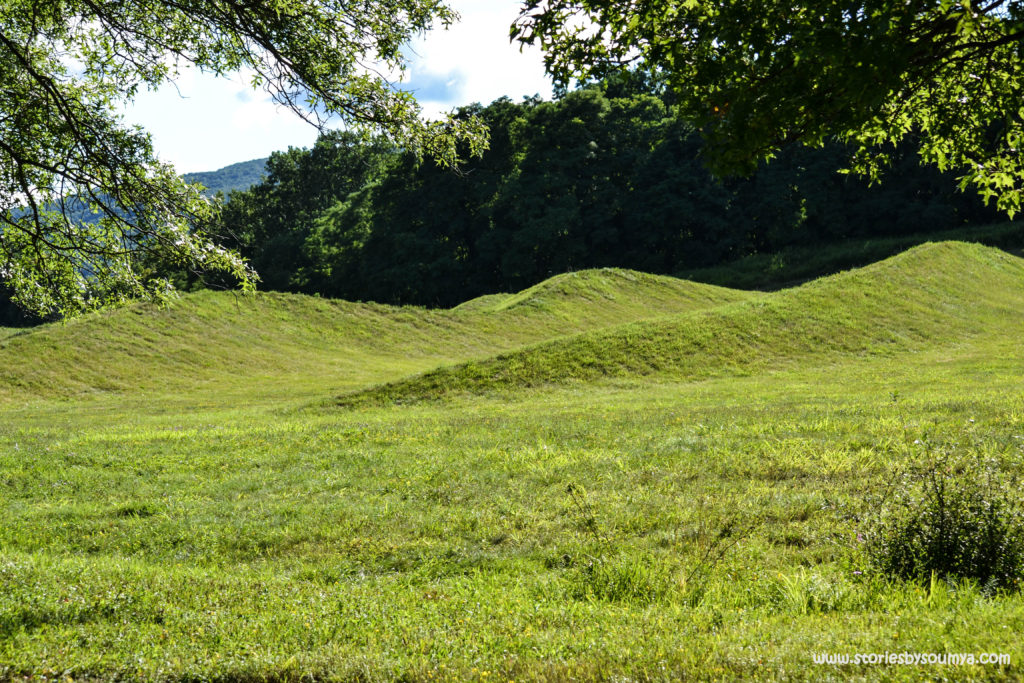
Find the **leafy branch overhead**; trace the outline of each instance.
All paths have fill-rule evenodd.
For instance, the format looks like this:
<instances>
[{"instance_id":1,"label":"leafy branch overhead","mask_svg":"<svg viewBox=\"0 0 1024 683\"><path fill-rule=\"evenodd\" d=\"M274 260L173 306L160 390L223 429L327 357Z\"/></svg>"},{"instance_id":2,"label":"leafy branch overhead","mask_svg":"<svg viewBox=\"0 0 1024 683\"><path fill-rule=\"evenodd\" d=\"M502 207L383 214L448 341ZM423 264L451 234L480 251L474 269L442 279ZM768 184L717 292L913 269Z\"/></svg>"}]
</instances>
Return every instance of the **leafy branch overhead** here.
<instances>
[{"instance_id":1,"label":"leafy branch overhead","mask_svg":"<svg viewBox=\"0 0 1024 683\"><path fill-rule=\"evenodd\" d=\"M401 0L385 3L352 3L345 0L244 2L239 1L75 0L0 0L0 279L13 289L17 302L36 312L70 314L137 297L161 298L171 290L169 282L145 266L147 255L198 270L223 272L250 288L257 278L240 257L220 247L209 229L219 208L157 159L145 131L122 125L116 107L141 91L172 80L189 64L218 75L243 71L278 101L318 127L334 116L363 134L384 133L406 148L431 155L445 164L454 164L460 153L480 151L485 144L485 127L476 119L424 121L411 94L392 87L392 78L404 69L403 43L437 23L445 27L458 17L439 0ZM73 207L84 203L101 217L93 225L75 221Z\"/></svg>"},{"instance_id":2,"label":"leafy branch overhead","mask_svg":"<svg viewBox=\"0 0 1024 683\"><path fill-rule=\"evenodd\" d=\"M922 160L960 174L962 189L972 185L1010 215L1020 210L1024 188L1024 165L1019 152L1024 131L1024 4L1019 0L960 1L946 0L822 0L798 2L774 0L756 3L688 0L527 0L511 35L526 44L538 44L545 50L547 69L563 84L639 63L663 76L677 95L686 115L702 127L712 165L722 172L746 171L794 140L817 146L833 136L860 144L852 168L877 178L887 161L884 144L919 134Z\"/></svg>"}]
</instances>

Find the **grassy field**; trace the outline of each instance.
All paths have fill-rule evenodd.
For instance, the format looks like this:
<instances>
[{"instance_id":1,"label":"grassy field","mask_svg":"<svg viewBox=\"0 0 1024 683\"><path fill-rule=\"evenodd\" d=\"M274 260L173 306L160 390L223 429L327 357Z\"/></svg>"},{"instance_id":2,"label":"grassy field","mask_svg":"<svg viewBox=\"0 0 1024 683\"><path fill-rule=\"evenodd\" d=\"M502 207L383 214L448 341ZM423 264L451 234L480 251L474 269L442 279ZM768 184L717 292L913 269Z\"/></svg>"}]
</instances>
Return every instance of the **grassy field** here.
<instances>
[{"instance_id":1,"label":"grassy field","mask_svg":"<svg viewBox=\"0 0 1024 683\"><path fill-rule=\"evenodd\" d=\"M349 303L286 295L191 294L165 310L139 306L29 331L0 331L0 679L543 681L582 680L1018 680L1024 677L1024 597L960 582L901 583L871 569L861 543L899 475L937 452L985 460L1010 477L1024 472L1024 261L989 247L945 243L924 245L881 263L771 294L740 292L618 270L587 271L558 277L517 295L488 296L446 312ZM814 654L891 653L1008 653L1009 665L815 665Z\"/></svg>"}]
</instances>

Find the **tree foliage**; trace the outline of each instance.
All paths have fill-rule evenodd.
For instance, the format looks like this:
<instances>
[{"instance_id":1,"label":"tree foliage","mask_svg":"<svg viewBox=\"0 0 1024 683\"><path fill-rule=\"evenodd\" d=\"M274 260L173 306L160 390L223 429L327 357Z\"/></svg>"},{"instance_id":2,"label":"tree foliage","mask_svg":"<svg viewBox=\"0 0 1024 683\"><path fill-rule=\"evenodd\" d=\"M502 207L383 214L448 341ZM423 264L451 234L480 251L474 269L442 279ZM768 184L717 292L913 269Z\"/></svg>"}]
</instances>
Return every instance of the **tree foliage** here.
<instances>
[{"instance_id":1,"label":"tree foliage","mask_svg":"<svg viewBox=\"0 0 1024 683\"><path fill-rule=\"evenodd\" d=\"M608 265L670 275L797 246L822 246L849 238L893 237L997 220L999 216L976 197L955 192L951 176L918 165L912 139L892 151L893 174L889 182L872 187L859 177L839 174L850 153L850 147L832 142L821 148L790 147L746 178L714 179L700 159L701 139L678 115L669 92L643 74L626 73L546 102L534 97L517 103L507 99L464 108L457 116L483 120L489 128L490 148L455 171L385 143L369 144L342 132L324 136L312 149L277 153L268 161L268 179L246 192L233 193L224 211L222 232L238 235L237 249L261 271L267 288L392 303L451 306L483 293L521 290L553 274Z\"/></svg>"},{"instance_id":2,"label":"tree foliage","mask_svg":"<svg viewBox=\"0 0 1024 683\"><path fill-rule=\"evenodd\" d=\"M279 102L318 126L338 115L358 131L384 133L408 149L431 154L443 164L453 164L460 143L477 152L483 145L483 128L474 120L423 121L413 98L379 74L403 69L402 47L414 34L456 18L440 0L396 0L384 3L340 0L243 2L239 0L192 1L131 0L1 0L0 5L0 275L21 305L38 312L69 314L136 297L161 297L169 291L170 281L145 266L139 255L157 254L161 262L222 273L250 287L256 278L241 258L220 246L210 230L219 208L157 159L144 131L124 126L115 113L118 104L145 89L173 79L188 64L218 75L244 70ZM76 220L68 205L83 202L101 217L89 224Z\"/></svg>"},{"instance_id":3,"label":"tree foliage","mask_svg":"<svg viewBox=\"0 0 1024 683\"><path fill-rule=\"evenodd\" d=\"M313 259L306 244L316 219L337 201L359 190L376 177L392 151L392 146L381 140L366 140L352 132L330 131L321 136L310 150L294 148L273 154L265 163L265 180L246 191L232 193L223 211L219 230L261 275L263 285L270 289L308 291L313 268Z\"/></svg>"},{"instance_id":4,"label":"tree foliage","mask_svg":"<svg viewBox=\"0 0 1024 683\"><path fill-rule=\"evenodd\" d=\"M759 3L692 0L527 0L511 35L527 44L538 44L545 50L547 68L561 84L638 64L659 74L674 92L684 115L701 128L713 167L723 171L750 170L794 140L818 146L835 137L855 144L854 168L875 177L891 158L881 145L916 136L921 159L960 174L961 188L972 185L1011 215L1019 209L1024 191L1024 165L1020 153L1024 128L1024 4L1018 0L768 0Z\"/></svg>"}]
</instances>

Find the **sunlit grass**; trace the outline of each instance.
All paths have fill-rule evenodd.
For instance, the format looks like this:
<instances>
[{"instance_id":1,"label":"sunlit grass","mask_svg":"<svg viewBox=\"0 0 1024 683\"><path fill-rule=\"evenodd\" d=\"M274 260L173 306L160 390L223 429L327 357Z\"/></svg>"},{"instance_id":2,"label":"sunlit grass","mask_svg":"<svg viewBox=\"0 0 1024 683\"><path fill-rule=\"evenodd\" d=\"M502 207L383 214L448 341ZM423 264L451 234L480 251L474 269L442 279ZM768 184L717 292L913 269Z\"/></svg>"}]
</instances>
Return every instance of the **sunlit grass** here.
<instances>
[{"instance_id":1,"label":"sunlit grass","mask_svg":"<svg viewBox=\"0 0 1024 683\"><path fill-rule=\"evenodd\" d=\"M309 340L325 328L342 338L351 320L296 312L294 321L269 307L245 333L269 349L304 349L308 357L284 359L253 380L258 350L231 360L203 345L200 325L188 337L193 353L221 359L199 369L138 358L141 392L124 385L68 400L57 370L46 376L47 397L35 399L27 389L10 390L0 424L0 676L184 680L579 680L892 679L1017 680L1023 673L1024 598L958 582L898 583L870 572L857 538L897 470L923 455L919 442L953 445L995 460L1006 473L1024 474L1024 339L1018 330L1024 290L1007 288L1020 264L983 251L981 261L955 250L912 275L899 261L849 279L870 295L919 282L919 291L880 328L891 331L902 314L907 343L875 353L843 348L789 348L785 337L763 340L774 356L697 375L671 367L647 374L620 372L450 393L449 399L336 408L326 401L348 382L371 384L408 371L403 363L458 362L459 349L484 354L484 343L407 358L377 338L383 358L373 363L372 342L359 352L367 365L325 368L349 351ZM1011 653L1010 667L832 667L812 664L812 653L898 652ZM117 312L87 325L108 342L107 366L132 362L134 329L117 316L138 316L140 329L186 323L192 301L166 312ZM844 294L850 311L876 309L825 282L780 304L796 311ZM428 336L440 329L414 317L487 315L380 309ZM875 335L874 321L841 315L842 303L814 319ZM0 351L8 376L34 373L13 363L45 353L29 345ZM73 323L40 336L42 347L61 354L79 328ZM754 309L735 303L714 313L723 326L744 320ZM505 319L498 327L505 344L537 341ZM228 320L209 315L211 344L226 340ZM201 310L229 310L213 296L197 301ZM647 309L666 326L667 305Z\"/></svg>"}]
</instances>

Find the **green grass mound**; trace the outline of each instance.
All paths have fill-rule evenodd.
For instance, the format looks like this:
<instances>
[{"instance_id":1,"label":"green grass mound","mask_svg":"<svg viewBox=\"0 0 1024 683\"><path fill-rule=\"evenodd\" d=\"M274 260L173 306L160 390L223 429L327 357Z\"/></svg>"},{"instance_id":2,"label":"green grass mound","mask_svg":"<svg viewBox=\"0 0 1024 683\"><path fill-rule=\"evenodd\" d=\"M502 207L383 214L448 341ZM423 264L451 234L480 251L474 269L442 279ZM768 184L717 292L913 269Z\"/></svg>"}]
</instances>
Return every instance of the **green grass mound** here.
<instances>
[{"instance_id":1,"label":"green grass mound","mask_svg":"<svg viewBox=\"0 0 1024 683\"><path fill-rule=\"evenodd\" d=\"M498 293L496 294L489 294L474 298L456 306L451 310L465 313L492 312L500 303L515 295L504 293Z\"/></svg>"},{"instance_id":2,"label":"green grass mound","mask_svg":"<svg viewBox=\"0 0 1024 683\"><path fill-rule=\"evenodd\" d=\"M228 293L203 292L182 297L164 308L141 304L18 332L0 340L0 399L68 397L90 393L144 391L185 393L213 384L220 390L235 385L241 393L272 378L345 375L375 376L361 369L381 331L391 335L390 349L381 349L386 363L388 352L426 346L422 338L439 338L443 324L399 309L271 293L249 298ZM416 365L405 363L412 372Z\"/></svg>"},{"instance_id":3,"label":"green grass mound","mask_svg":"<svg viewBox=\"0 0 1024 683\"><path fill-rule=\"evenodd\" d=\"M460 305L455 310L498 314L525 310L548 313L567 318L578 316L581 308L592 308L605 311L614 310L641 310L649 314L680 312L680 305L690 303L683 307L697 309L753 298L755 294L663 276L616 268L602 268L559 274L518 293L486 295Z\"/></svg>"},{"instance_id":4,"label":"green grass mound","mask_svg":"<svg viewBox=\"0 0 1024 683\"><path fill-rule=\"evenodd\" d=\"M655 375L697 378L762 370L788 361L827 360L842 355L876 355L918 350L959 341L979 333L1017 329L1024 310L1024 261L996 249L956 242L925 244L871 266L814 281L803 286L760 298L654 320L642 321L550 341L483 360L463 363L339 397L340 405L440 398L450 394L471 393L602 378Z\"/></svg>"},{"instance_id":5,"label":"green grass mound","mask_svg":"<svg viewBox=\"0 0 1024 683\"><path fill-rule=\"evenodd\" d=\"M625 271L592 271L555 278L532 289L522 303L497 309L493 306L450 311L334 301L299 295L265 293L251 298L223 292L203 292L185 296L165 308L139 305L22 331L0 331L0 401L138 392L186 395L215 385L218 397L235 393L241 401L257 394L288 395L323 395L324 391L363 387L450 363L479 358L564 335L751 298L748 293ZM538 296L552 303L540 306Z\"/></svg>"}]
</instances>

